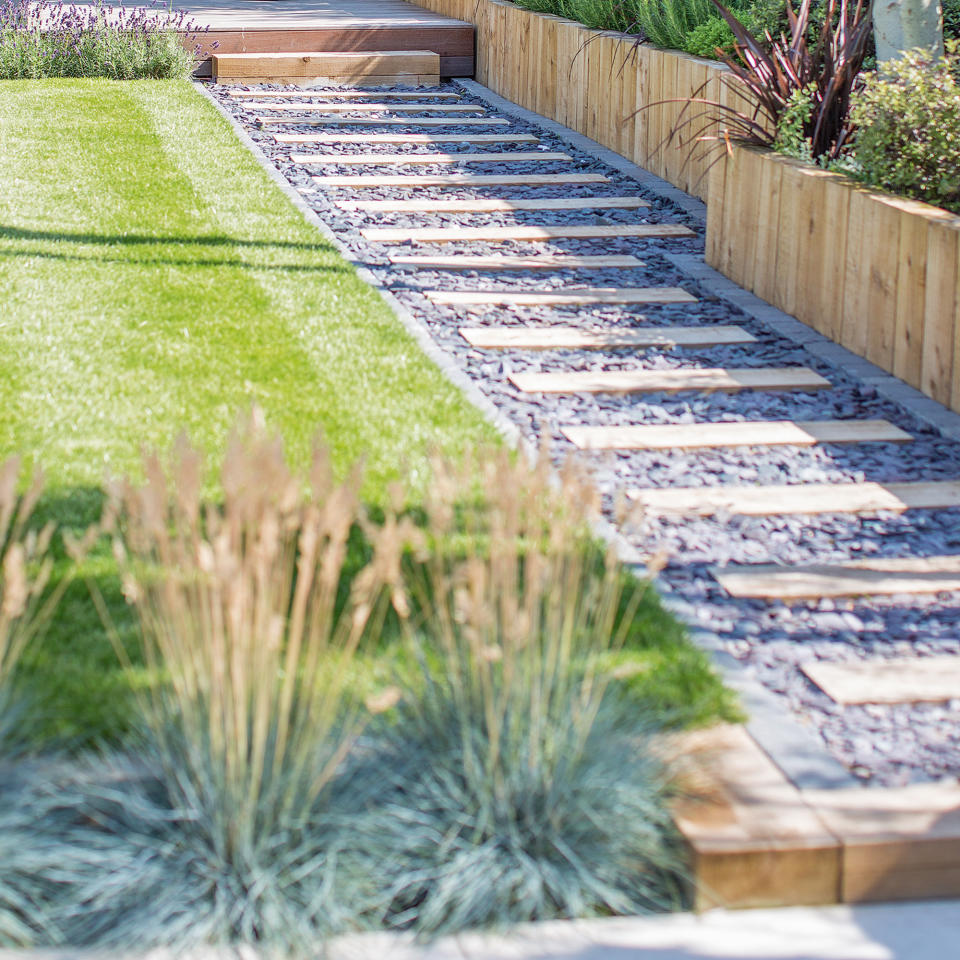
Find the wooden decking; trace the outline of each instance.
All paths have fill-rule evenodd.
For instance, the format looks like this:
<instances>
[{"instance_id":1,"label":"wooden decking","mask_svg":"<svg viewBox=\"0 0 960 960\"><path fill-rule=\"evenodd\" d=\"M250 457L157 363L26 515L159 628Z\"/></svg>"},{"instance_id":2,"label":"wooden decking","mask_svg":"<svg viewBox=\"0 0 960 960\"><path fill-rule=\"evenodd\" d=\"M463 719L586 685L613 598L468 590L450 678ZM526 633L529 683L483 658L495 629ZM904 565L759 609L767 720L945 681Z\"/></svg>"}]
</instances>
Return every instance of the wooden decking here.
<instances>
[{"instance_id":1,"label":"wooden decking","mask_svg":"<svg viewBox=\"0 0 960 960\"><path fill-rule=\"evenodd\" d=\"M203 60L198 76L210 76L210 54L216 41L216 53L290 53L301 52L432 51L439 55L441 76L471 77L474 71L474 28L472 24L450 18L400 0L229 0L174 0L174 10L187 10L194 25L204 32L200 38Z\"/></svg>"}]
</instances>

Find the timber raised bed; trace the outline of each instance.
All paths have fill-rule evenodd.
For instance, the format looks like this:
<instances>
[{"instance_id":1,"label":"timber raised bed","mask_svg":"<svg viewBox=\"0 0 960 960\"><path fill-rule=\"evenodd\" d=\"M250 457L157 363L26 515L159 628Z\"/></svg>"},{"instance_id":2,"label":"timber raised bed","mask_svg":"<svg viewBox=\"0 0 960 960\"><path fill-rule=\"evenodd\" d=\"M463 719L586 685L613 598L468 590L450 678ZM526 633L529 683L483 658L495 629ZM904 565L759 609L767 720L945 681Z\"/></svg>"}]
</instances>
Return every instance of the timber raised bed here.
<instances>
[{"instance_id":1,"label":"timber raised bed","mask_svg":"<svg viewBox=\"0 0 960 960\"><path fill-rule=\"evenodd\" d=\"M708 188L707 163L700 148L689 158L688 137L678 147L664 145L684 107L682 100L698 92L709 99L732 103L735 95L720 82L726 68L716 62L635 43L635 37L620 33L593 30L563 18L527 11L503 0L415 0L419 6L476 25L476 79L499 95L584 134L690 193L705 198ZM638 108L658 103L635 115ZM702 123L692 127L699 134Z\"/></svg>"},{"instance_id":2,"label":"timber raised bed","mask_svg":"<svg viewBox=\"0 0 960 960\"><path fill-rule=\"evenodd\" d=\"M942 209L863 186L843 176L760 149L736 146L726 163L710 172L706 261L747 289L951 408L960 412L960 275L960 218Z\"/></svg>"}]
</instances>

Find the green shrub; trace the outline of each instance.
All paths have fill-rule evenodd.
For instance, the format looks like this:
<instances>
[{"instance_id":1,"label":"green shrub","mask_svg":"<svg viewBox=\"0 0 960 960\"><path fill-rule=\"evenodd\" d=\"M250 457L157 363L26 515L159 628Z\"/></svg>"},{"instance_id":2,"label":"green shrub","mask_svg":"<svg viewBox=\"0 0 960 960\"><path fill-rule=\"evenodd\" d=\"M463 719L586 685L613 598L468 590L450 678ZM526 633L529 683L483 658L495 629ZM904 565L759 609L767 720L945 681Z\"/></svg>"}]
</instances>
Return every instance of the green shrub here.
<instances>
[{"instance_id":1,"label":"green shrub","mask_svg":"<svg viewBox=\"0 0 960 960\"><path fill-rule=\"evenodd\" d=\"M734 35L729 25L721 17L716 16L692 29L686 36L683 49L690 54L707 58L716 58L718 49L728 52L732 52L734 41Z\"/></svg>"},{"instance_id":2,"label":"green shrub","mask_svg":"<svg viewBox=\"0 0 960 960\"><path fill-rule=\"evenodd\" d=\"M851 110L851 119L856 128L845 158L846 168L852 175L867 183L960 213L960 85L956 76L960 63L955 42L950 42L947 59L941 59L922 51L912 51L897 61L885 64L883 71L866 74L863 88L855 98Z\"/></svg>"}]
</instances>

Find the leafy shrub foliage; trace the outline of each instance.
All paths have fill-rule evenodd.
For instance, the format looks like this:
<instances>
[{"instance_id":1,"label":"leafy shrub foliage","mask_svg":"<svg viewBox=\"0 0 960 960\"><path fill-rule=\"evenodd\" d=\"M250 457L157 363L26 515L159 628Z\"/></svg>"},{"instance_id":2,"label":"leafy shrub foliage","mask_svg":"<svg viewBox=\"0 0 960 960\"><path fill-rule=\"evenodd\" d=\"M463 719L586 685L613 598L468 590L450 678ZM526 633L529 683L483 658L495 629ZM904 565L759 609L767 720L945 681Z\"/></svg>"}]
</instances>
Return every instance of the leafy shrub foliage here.
<instances>
[{"instance_id":1,"label":"leafy shrub foliage","mask_svg":"<svg viewBox=\"0 0 960 960\"><path fill-rule=\"evenodd\" d=\"M545 465L532 472L500 453L482 463L479 491L472 481L476 471L437 466L423 534L414 541L422 559L395 588L402 591L398 608L406 613L416 671L399 679L404 695L370 744L370 764L391 787L363 828L377 861L392 864L385 877L386 922L429 934L537 919L639 911L665 907L676 900L678 864L666 809L667 780L646 739L652 719L626 710L611 689L605 658L620 646L632 612L621 608L622 572L614 554L601 550L588 534L594 493L571 472L553 489Z\"/></svg>"},{"instance_id":2,"label":"leafy shrub foliage","mask_svg":"<svg viewBox=\"0 0 960 960\"><path fill-rule=\"evenodd\" d=\"M897 61L884 64L883 73L866 73L864 86L854 101L850 118L856 129L843 168L865 182L955 211L960 212L960 59L957 54L957 41L948 42L948 57L943 59L918 50L909 53Z\"/></svg>"},{"instance_id":3,"label":"leafy shrub foliage","mask_svg":"<svg viewBox=\"0 0 960 960\"><path fill-rule=\"evenodd\" d=\"M163 78L187 77L192 72L194 55L200 51L199 35L182 12L152 12L143 7L109 7L101 0L83 6L46 2L34 3L29 0L0 0L0 79L34 79L48 77L100 77L116 79ZM189 35L195 48L193 53L186 49L176 31Z\"/></svg>"}]
</instances>

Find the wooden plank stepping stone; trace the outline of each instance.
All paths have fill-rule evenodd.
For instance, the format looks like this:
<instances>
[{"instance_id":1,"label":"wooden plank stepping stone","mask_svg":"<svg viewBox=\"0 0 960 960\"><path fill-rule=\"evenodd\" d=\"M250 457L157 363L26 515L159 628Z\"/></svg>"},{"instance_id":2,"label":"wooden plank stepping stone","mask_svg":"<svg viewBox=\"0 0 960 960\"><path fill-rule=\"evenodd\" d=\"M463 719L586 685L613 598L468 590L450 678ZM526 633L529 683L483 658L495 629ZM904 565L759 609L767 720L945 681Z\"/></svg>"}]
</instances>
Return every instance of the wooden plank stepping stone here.
<instances>
[{"instance_id":1,"label":"wooden plank stepping stone","mask_svg":"<svg viewBox=\"0 0 960 960\"><path fill-rule=\"evenodd\" d=\"M377 165L453 164L468 163L500 163L545 161L562 162L573 161L572 157L566 154L557 152L525 152L503 153L463 152L465 153L429 153L417 154L413 153L355 154L340 155L334 154L309 154L293 153L290 158L295 164Z\"/></svg>"},{"instance_id":2,"label":"wooden plank stepping stone","mask_svg":"<svg viewBox=\"0 0 960 960\"><path fill-rule=\"evenodd\" d=\"M358 176L340 175L326 176L316 175L312 177L313 181L323 186L336 187L422 187L431 186L442 187L523 185L528 186L547 186L561 184L608 183L608 178L598 174L546 174L542 175L526 174L521 175L477 174L438 175ZM389 230L394 234L401 234L405 231Z\"/></svg>"},{"instance_id":3,"label":"wooden plank stepping stone","mask_svg":"<svg viewBox=\"0 0 960 960\"><path fill-rule=\"evenodd\" d=\"M280 124L340 127L347 126L378 126L401 125L405 127L476 126L507 126L511 122L507 119L486 117L442 118L399 118L395 117L377 118L351 118L347 117L332 119L311 118L275 117L258 116L254 119L261 125Z\"/></svg>"},{"instance_id":4,"label":"wooden plank stepping stone","mask_svg":"<svg viewBox=\"0 0 960 960\"><path fill-rule=\"evenodd\" d=\"M955 656L904 657L883 661L854 661L841 663L818 661L801 664L801 670L835 702L845 705L941 702L960 698L960 657ZM953 575L954 590L960 589L959 567ZM936 558L949 561L957 558Z\"/></svg>"},{"instance_id":5,"label":"wooden plank stepping stone","mask_svg":"<svg viewBox=\"0 0 960 960\"><path fill-rule=\"evenodd\" d=\"M382 98L416 100L425 98L438 99L459 100L461 95L454 92L402 91L391 92L385 91L343 90L329 90L318 88L311 90L281 91L237 90L228 91L230 96L239 99L314 99L322 97L329 98Z\"/></svg>"},{"instance_id":6,"label":"wooden plank stepping stone","mask_svg":"<svg viewBox=\"0 0 960 960\"><path fill-rule=\"evenodd\" d=\"M337 206L343 209L372 212L456 212L475 213L526 210L622 209L632 209L650 206L648 202L639 197L606 197L602 198L534 198L506 199L500 198L482 199L474 198L459 200L386 200L364 201L338 201Z\"/></svg>"},{"instance_id":7,"label":"wooden plank stepping stone","mask_svg":"<svg viewBox=\"0 0 960 960\"><path fill-rule=\"evenodd\" d=\"M451 143L476 144L505 143L514 143L535 144L540 142L537 137L525 134L425 134L390 133L386 134L274 134L274 141L281 144L308 143L343 144L349 143L362 144L428 144Z\"/></svg>"},{"instance_id":8,"label":"wooden plank stepping stone","mask_svg":"<svg viewBox=\"0 0 960 960\"><path fill-rule=\"evenodd\" d=\"M423 291L424 295L434 303L449 305L469 305L480 304L503 305L563 305L609 303L688 303L697 302L696 298L679 288L669 287L647 287L643 288L585 288L581 290L530 292L524 290L462 291L445 291L429 290ZM561 377L574 376L578 374L556 374Z\"/></svg>"},{"instance_id":9,"label":"wooden plank stepping stone","mask_svg":"<svg viewBox=\"0 0 960 960\"><path fill-rule=\"evenodd\" d=\"M533 327L498 326L478 327L460 327L459 332L470 345L483 349L512 349L535 350L560 349L597 349L642 348L656 346L710 346L722 344L754 342L756 338L738 326L708 326L590 331L568 326ZM575 432L577 428L569 428L569 432Z\"/></svg>"},{"instance_id":10,"label":"wooden plank stepping stone","mask_svg":"<svg viewBox=\"0 0 960 960\"><path fill-rule=\"evenodd\" d=\"M524 373L511 375L510 379L521 391L543 393L592 393L677 392L690 390L735 392L742 390L761 390L775 392L794 390L808 391L830 388L830 382L807 367L767 367L766 368L720 369L699 368L664 370L593 371L544 373Z\"/></svg>"},{"instance_id":11,"label":"wooden plank stepping stone","mask_svg":"<svg viewBox=\"0 0 960 960\"><path fill-rule=\"evenodd\" d=\"M610 255L582 256L557 254L553 255L511 256L503 255L443 255L439 256L417 255L391 255L388 260L395 265L433 269L466 270L549 270L572 269L627 269L645 266L642 260L630 255Z\"/></svg>"},{"instance_id":12,"label":"wooden plank stepping stone","mask_svg":"<svg viewBox=\"0 0 960 960\"><path fill-rule=\"evenodd\" d=\"M636 489L628 492L628 496L651 512L659 514L692 514L706 516L722 513L749 516L773 516L791 514L853 513L869 515L884 511L902 512L911 509L943 509L960 506L960 481L932 481L881 484L874 482L859 483L737 486L694 488Z\"/></svg>"},{"instance_id":13,"label":"wooden plank stepping stone","mask_svg":"<svg viewBox=\"0 0 960 960\"><path fill-rule=\"evenodd\" d=\"M543 225L467 227L409 228L370 228L360 231L365 239L381 242L428 242L483 241L492 242L515 241L537 241L555 239L599 239L641 237L685 237L693 235L693 231L686 227L675 224L630 224L626 225Z\"/></svg>"},{"instance_id":14,"label":"wooden plank stepping stone","mask_svg":"<svg viewBox=\"0 0 960 960\"><path fill-rule=\"evenodd\" d=\"M715 578L731 596L782 600L853 596L934 593L960 590L960 557L952 556L901 559L881 558L832 564L803 565L788 567L764 564L732 566L713 570ZM956 687L956 695L960 698L960 686Z\"/></svg>"},{"instance_id":15,"label":"wooden plank stepping stone","mask_svg":"<svg viewBox=\"0 0 960 960\"><path fill-rule=\"evenodd\" d=\"M449 104L401 103L395 104L379 103L295 103L251 102L245 105L249 109L259 109L277 112L306 112L335 113L372 112L405 113L436 112L445 113L471 113L482 114L486 113L485 108L475 105Z\"/></svg>"},{"instance_id":16,"label":"wooden plank stepping stone","mask_svg":"<svg viewBox=\"0 0 960 960\"><path fill-rule=\"evenodd\" d=\"M689 449L746 446L765 446L786 445L809 446L822 443L903 442L912 441L911 435L885 420L833 420L800 422L784 421L697 423L666 425L593 427L564 427L561 432L580 449ZM698 328L708 332L710 327Z\"/></svg>"}]
</instances>

